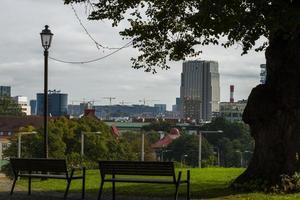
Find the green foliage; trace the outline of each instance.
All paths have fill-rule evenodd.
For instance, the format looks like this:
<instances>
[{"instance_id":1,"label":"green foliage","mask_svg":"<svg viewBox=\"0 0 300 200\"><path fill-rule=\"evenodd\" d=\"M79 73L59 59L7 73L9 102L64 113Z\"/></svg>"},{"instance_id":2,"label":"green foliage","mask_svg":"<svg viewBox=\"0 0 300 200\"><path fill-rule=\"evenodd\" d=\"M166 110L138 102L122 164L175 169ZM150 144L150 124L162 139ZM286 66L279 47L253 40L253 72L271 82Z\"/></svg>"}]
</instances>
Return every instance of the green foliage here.
<instances>
[{"instance_id":1,"label":"green foliage","mask_svg":"<svg viewBox=\"0 0 300 200\"><path fill-rule=\"evenodd\" d=\"M93 118L69 119L62 117L61 118L49 120L49 126L48 131L49 139L49 157L54 158L66 158L70 164L75 166L82 165L90 168L97 167L97 160L131 160L136 158L135 154L132 151L128 142L122 139L118 140L111 135L109 127L103 123L103 122ZM21 147L22 157L43 157L43 128L36 130L38 134L24 135L22 137L22 143ZM11 137L11 145L4 151L4 155L8 157L17 157L17 136ZM85 134L84 157L80 156L81 148L81 131L88 132L90 134ZM21 130L25 132L34 130L33 127L23 127ZM101 131L100 135L92 134L99 131Z\"/></svg>"},{"instance_id":2,"label":"green foliage","mask_svg":"<svg viewBox=\"0 0 300 200\"><path fill-rule=\"evenodd\" d=\"M168 160L172 160L183 163L190 166L194 166L194 167L198 166L199 142L198 135L191 135L183 133L180 137L173 141L167 148L169 151L166 152L164 157ZM213 157L213 149L212 147L205 138L202 138L202 155L201 153L203 167L205 167L210 166L214 164L212 157Z\"/></svg>"},{"instance_id":3,"label":"green foliage","mask_svg":"<svg viewBox=\"0 0 300 200\"><path fill-rule=\"evenodd\" d=\"M10 97L1 96L0 99L0 116L23 116L24 114L21 109L20 105L19 105Z\"/></svg>"},{"instance_id":4,"label":"green foliage","mask_svg":"<svg viewBox=\"0 0 300 200\"><path fill-rule=\"evenodd\" d=\"M249 127L245 124L241 122L230 122L223 118L215 118L212 123L208 124L203 127L204 130L222 130L224 133L211 133L204 136L208 141L211 144L215 147L215 151L219 150L220 156L221 166L228 167L234 167L232 166L241 167L241 154L243 154L243 165L246 166L250 159L253 151L254 145L254 141L251 137Z\"/></svg>"},{"instance_id":5,"label":"green foliage","mask_svg":"<svg viewBox=\"0 0 300 200\"><path fill-rule=\"evenodd\" d=\"M95 0L92 11L89 16L89 20L111 20L113 26L117 26L121 21L127 20L130 26L119 33L126 38L133 38L133 46L138 49L141 53L138 57L132 59L134 68L145 68L145 71L157 72L155 66L164 69L170 68L166 65L167 59L177 61L189 56L195 56L202 52L196 46L215 45L220 44L225 47L231 46L237 43L242 46L244 54L254 47L255 43L262 36L269 39L283 34L286 39L291 40L299 35L300 25L300 4L298 0L199 0L184 1L164 0L133 0L129 1L123 0ZM90 0L65 0L65 4L83 2L90 6ZM265 43L256 49L257 51L264 50L268 43Z\"/></svg>"},{"instance_id":6,"label":"green foliage","mask_svg":"<svg viewBox=\"0 0 300 200\"><path fill-rule=\"evenodd\" d=\"M142 140L141 133L133 132L130 131L122 133L122 139L126 141L129 145L130 144L127 148L130 149L134 156L133 157L131 160L139 160L141 155L141 146ZM144 159L147 161L151 161L156 160L155 156L154 155L154 151L151 147L151 145L159 139L159 135L157 133L153 132L148 132L145 134L144 141Z\"/></svg>"}]
</instances>

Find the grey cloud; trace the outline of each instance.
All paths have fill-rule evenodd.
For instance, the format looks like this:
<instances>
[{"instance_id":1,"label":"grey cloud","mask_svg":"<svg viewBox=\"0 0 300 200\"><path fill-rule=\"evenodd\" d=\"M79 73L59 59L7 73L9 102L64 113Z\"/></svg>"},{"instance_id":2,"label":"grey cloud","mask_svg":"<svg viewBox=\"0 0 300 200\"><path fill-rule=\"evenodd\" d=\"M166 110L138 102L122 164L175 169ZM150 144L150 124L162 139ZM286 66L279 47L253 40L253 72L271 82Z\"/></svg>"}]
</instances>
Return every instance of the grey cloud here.
<instances>
[{"instance_id":1,"label":"grey cloud","mask_svg":"<svg viewBox=\"0 0 300 200\"><path fill-rule=\"evenodd\" d=\"M63 5L63 0L1 0L0 15L1 30L0 47L0 85L13 85L12 91L14 95L24 95L34 99L36 93L43 91L43 52L39 34L46 23L54 34L53 42L50 52L50 56L67 60L85 60L100 57L111 52L107 50L97 50L94 43L88 37L80 26L70 6ZM161 100L153 103L166 103L170 106L175 103L175 99L179 94L181 66L183 62L170 62L171 69L166 71L162 70L157 74L146 73L142 70L135 70L131 68L130 58L137 56L137 50L128 47L110 57L97 62L85 65L74 65L59 63L49 59L49 89L60 89L65 92L69 93L69 100L90 99L96 99L101 100L101 105L109 102L101 98L105 96L117 96L116 103L122 100L135 103L144 98ZM259 64L265 63L263 53L253 53L240 57L241 50L234 48L225 49L217 46L203 48L203 54L198 58L218 61L221 75L221 100L228 100L228 89L230 84L236 85L236 98L247 98L252 88L259 83ZM89 21L85 19L86 15L82 6L75 6L82 21L96 40L100 43L107 46L122 46L127 42L118 35L119 31L126 26L125 22L118 28L114 28L106 21Z\"/></svg>"}]
</instances>

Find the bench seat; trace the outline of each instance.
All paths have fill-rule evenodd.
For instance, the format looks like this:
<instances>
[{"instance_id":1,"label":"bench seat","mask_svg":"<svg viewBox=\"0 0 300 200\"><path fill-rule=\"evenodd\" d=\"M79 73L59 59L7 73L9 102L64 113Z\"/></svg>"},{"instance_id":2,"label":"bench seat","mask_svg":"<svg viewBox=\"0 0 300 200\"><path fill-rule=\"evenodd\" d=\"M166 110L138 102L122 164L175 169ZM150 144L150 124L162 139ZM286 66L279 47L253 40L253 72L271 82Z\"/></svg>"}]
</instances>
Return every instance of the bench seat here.
<instances>
[{"instance_id":1,"label":"bench seat","mask_svg":"<svg viewBox=\"0 0 300 200\"><path fill-rule=\"evenodd\" d=\"M17 175L20 177L24 177L39 178L45 178L60 179L67 179L66 175L62 175L48 174L21 174ZM83 177L84 176L74 175L73 174L72 179L82 179Z\"/></svg>"},{"instance_id":2,"label":"bench seat","mask_svg":"<svg viewBox=\"0 0 300 200\"><path fill-rule=\"evenodd\" d=\"M190 198L190 172L191 171L187 170L187 180L181 180L181 176L182 172L178 172L178 176L175 175L174 162L156 162L134 161L99 161L99 167L101 178L100 187L98 195L98 200L100 200L103 188L105 182L112 182L112 199L115 200L115 183L138 183L161 184L167 184L175 186L175 192L174 199L177 200L179 187L181 183L187 184L187 192L186 199L189 200Z\"/></svg>"},{"instance_id":3,"label":"bench seat","mask_svg":"<svg viewBox=\"0 0 300 200\"><path fill-rule=\"evenodd\" d=\"M28 178L28 195L32 194L31 193L31 182L32 178L51 179L62 179L67 181L67 185L64 196L64 199L66 199L68 194L69 188L72 180L77 179L82 179L82 194L81 196L83 200L85 196L85 168L79 169L82 171L81 175L73 174L77 168L72 168L70 172L67 167L66 160L64 159L57 159L35 158L11 158L10 161L11 167L13 171L14 179L10 194L12 195L14 190L15 184L19 177L24 177Z\"/></svg>"},{"instance_id":4,"label":"bench seat","mask_svg":"<svg viewBox=\"0 0 300 200\"><path fill-rule=\"evenodd\" d=\"M104 181L109 182L120 182L137 183L153 183L170 184L174 184L174 181L172 180L155 179L141 179L125 178L113 178L109 179L105 179Z\"/></svg>"}]
</instances>

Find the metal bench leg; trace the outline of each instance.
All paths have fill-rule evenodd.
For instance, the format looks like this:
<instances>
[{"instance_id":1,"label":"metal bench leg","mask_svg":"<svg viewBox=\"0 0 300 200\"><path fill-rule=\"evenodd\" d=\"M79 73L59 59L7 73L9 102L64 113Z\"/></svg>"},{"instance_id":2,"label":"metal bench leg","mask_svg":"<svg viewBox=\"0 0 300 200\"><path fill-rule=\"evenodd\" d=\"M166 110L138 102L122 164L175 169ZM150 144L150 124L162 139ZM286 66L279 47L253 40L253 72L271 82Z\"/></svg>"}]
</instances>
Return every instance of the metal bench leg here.
<instances>
[{"instance_id":1,"label":"metal bench leg","mask_svg":"<svg viewBox=\"0 0 300 200\"><path fill-rule=\"evenodd\" d=\"M85 197L85 172L86 172L85 168L83 168L83 172L82 185L82 199L86 198Z\"/></svg>"},{"instance_id":2,"label":"metal bench leg","mask_svg":"<svg viewBox=\"0 0 300 200\"><path fill-rule=\"evenodd\" d=\"M183 172L179 172L178 177L176 184L176 187L174 199L177 200L178 196L178 192L181 179L181 173Z\"/></svg>"},{"instance_id":3,"label":"metal bench leg","mask_svg":"<svg viewBox=\"0 0 300 200\"><path fill-rule=\"evenodd\" d=\"M28 182L28 195L31 195L31 177L29 175Z\"/></svg>"},{"instance_id":4,"label":"metal bench leg","mask_svg":"<svg viewBox=\"0 0 300 200\"><path fill-rule=\"evenodd\" d=\"M190 200L190 170L188 170L187 173L187 200Z\"/></svg>"},{"instance_id":5,"label":"metal bench leg","mask_svg":"<svg viewBox=\"0 0 300 200\"><path fill-rule=\"evenodd\" d=\"M98 195L98 200L101 200L101 196L103 188L104 182L105 181L101 180L100 187Z\"/></svg>"},{"instance_id":6,"label":"metal bench leg","mask_svg":"<svg viewBox=\"0 0 300 200\"><path fill-rule=\"evenodd\" d=\"M12 195L14 190L15 185L18 178L16 177L15 177L13 182L11 190L10 195Z\"/></svg>"},{"instance_id":7,"label":"metal bench leg","mask_svg":"<svg viewBox=\"0 0 300 200\"><path fill-rule=\"evenodd\" d=\"M115 174L112 174L112 180L113 178L112 185L112 200L115 200L115 183L114 178L115 180Z\"/></svg>"},{"instance_id":8,"label":"metal bench leg","mask_svg":"<svg viewBox=\"0 0 300 200\"><path fill-rule=\"evenodd\" d=\"M67 185L64 196L64 199L67 199L68 192L70 187L71 181L73 179L68 179L67 181Z\"/></svg>"},{"instance_id":9,"label":"metal bench leg","mask_svg":"<svg viewBox=\"0 0 300 200\"><path fill-rule=\"evenodd\" d=\"M115 182L113 180L112 185L112 200L115 200Z\"/></svg>"}]
</instances>

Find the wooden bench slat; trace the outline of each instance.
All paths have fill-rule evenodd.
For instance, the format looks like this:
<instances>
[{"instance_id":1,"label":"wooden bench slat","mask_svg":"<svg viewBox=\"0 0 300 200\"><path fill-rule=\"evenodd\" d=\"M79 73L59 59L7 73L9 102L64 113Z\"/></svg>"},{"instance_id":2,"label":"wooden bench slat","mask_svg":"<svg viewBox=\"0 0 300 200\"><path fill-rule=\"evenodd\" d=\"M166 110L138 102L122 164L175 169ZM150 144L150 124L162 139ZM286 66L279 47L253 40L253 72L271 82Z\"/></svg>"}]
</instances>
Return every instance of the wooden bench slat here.
<instances>
[{"instance_id":1,"label":"wooden bench slat","mask_svg":"<svg viewBox=\"0 0 300 200\"><path fill-rule=\"evenodd\" d=\"M74 170L73 168L69 176L66 161L65 159L59 159L37 158L11 158L10 160L11 166L15 176L10 194L12 195L14 190L15 184L19 177L28 177L28 194L31 195L31 178L45 178L60 179L67 180L67 185L64 196L64 199L66 199L68 194L69 189L72 179L82 179L82 199L84 199L85 193L85 168L82 168L82 175L74 175L75 168Z\"/></svg>"},{"instance_id":2,"label":"wooden bench slat","mask_svg":"<svg viewBox=\"0 0 300 200\"><path fill-rule=\"evenodd\" d=\"M122 178L112 178L111 179L107 179L103 180L106 181L113 182L111 181L118 182L122 182L139 183L154 183L169 184L173 184L177 183L172 180L158 179L138 179Z\"/></svg>"},{"instance_id":3,"label":"wooden bench slat","mask_svg":"<svg viewBox=\"0 0 300 200\"><path fill-rule=\"evenodd\" d=\"M187 199L189 199L189 186L190 182L189 179L190 175L188 170L187 175L187 180L181 181L181 172L178 173L178 178L175 177L175 170L173 162L162 162L128 161L99 161L99 168L101 176L101 182L98 196L98 200L100 200L103 188L104 182L112 182L113 188L113 200L115 197L115 183L118 182L141 183L160 184L173 184L175 187L175 199L177 199L179 186L182 182L187 184ZM154 176L146 178L141 176ZM105 176L109 174L109 177ZM129 177L124 177L123 175L127 176Z\"/></svg>"}]
</instances>

